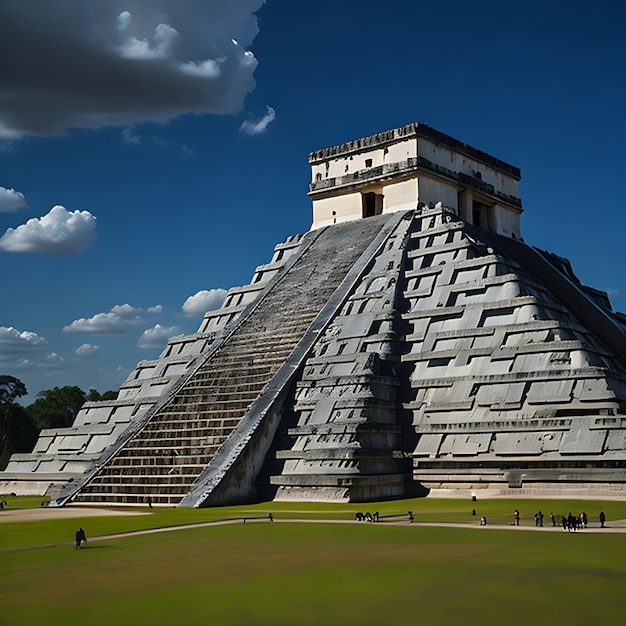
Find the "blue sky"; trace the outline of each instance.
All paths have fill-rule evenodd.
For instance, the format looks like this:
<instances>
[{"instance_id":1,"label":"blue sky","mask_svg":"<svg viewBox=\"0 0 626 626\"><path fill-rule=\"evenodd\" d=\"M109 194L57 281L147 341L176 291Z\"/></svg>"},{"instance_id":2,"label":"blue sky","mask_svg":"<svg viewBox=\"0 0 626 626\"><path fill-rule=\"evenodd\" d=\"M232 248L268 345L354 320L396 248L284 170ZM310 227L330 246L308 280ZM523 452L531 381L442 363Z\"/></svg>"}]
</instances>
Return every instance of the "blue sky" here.
<instances>
[{"instance_id":1,"label":"blue sky","mask_svg":"<svg viewBox=\"0 0 626 626\"><path fill-rule=\"evenodd\" d=\"M615 310L626 310L626 280L623 273L626 76L626 5L617 1L474 1L260 0L64 0L4 0L0 5L0 265L4 277L0 310L0 371L24 380L32 399L39 390L65 385L115 390L140 360L157 358L168 335L194 332L200 324L202 303L218 304L224 289L248 282L256 266L269 261L274 245L289 235L307 231L311 222L308 152L412 122L422 122L522 168L522 234L527 242L569 258L582 282L609 292Z\"/></svg>"}]
</instances>

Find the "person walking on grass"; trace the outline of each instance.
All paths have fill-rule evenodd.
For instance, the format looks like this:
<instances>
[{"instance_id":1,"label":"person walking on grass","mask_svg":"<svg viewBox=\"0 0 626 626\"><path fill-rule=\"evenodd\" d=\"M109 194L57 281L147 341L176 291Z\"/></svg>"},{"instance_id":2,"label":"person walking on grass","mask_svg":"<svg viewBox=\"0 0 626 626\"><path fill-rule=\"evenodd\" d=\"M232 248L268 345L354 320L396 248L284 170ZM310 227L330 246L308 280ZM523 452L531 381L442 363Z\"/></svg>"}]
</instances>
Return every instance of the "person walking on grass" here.
<instances>
[{"instance_id":1,"label":"person walking on grass","mask_svg":"<svg viewBox=\"0 0 626 626\"><path fill-rule=\"evenodd\" d=\"M85 532L83 528L81 527L75 534L76 545L76 549L80 549L82 544L87 542Z\"/></svg>"}]
</instances>

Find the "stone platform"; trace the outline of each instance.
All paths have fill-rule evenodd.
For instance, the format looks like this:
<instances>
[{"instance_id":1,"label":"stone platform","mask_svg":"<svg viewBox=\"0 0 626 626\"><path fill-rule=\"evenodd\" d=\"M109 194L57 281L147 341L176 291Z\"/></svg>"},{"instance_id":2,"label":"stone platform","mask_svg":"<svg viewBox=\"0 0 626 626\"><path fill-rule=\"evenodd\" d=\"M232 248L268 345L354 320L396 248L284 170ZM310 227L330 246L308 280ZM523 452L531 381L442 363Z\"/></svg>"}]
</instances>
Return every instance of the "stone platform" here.
<instances>
[{"instance_id":1,"label":"stone platform","mask_svg":"<svg viewBox=\"0 0 626 626\"><path fill-rule=\"evenodd\" d=\"M277 245L269 262L257 268L249 284L231 289L221 310L208 312L196 334L172 338L158 360L141 362L122 386L117 401L85 404L72 428L43 431L32 454L14 456L0 479L0 490L23 493L49 490L57 507L68 502L127 504L205 506L273 498L283 500L369 501L431 494L522 496L620 497L626 482L626 338L623 315L613 312L606 294L581 284L566 260L523 243L519 231L518 169L426 127L413 125L311 154L314 221L312 230Z\"/></svg>"}]
</instances>

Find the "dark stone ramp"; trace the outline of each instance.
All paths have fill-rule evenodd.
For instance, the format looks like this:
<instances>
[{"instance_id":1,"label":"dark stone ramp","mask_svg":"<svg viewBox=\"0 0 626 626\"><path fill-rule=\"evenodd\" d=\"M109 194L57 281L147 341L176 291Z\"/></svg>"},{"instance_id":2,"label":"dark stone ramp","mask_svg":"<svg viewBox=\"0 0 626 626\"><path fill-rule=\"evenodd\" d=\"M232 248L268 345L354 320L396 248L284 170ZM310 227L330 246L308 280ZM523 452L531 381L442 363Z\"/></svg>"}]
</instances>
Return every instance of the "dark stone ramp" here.
<instances>
[{"instance_id":1,"label":"dark stone ramp","mask_svg":"<svg viewBox=\"0 0 626 626\"><path fill-rule=\"evenodd\" d=\"M70 486L57 502L61 504L70 499L82 502L121 504L144 504L149 496L155 504L178 504L195 488L196 494L186 505L199 506L225 475L246 446L250 433L251 423L242 424L243 418L268 395L267 406L256 412L258 422L285 389L317 335L320 315L328 321L341 303L335 292L341 285L346 292L357 278L358 267L364 268L402 216L384 215L307 233L304 249L267 288L263 296L244 313L220 345L199 364L173 395L160 403L120 442L105 454L94 473L80 485ZM299 346L313 323L313 332L308 334L306 344ZM272 381L280 370L279 380Z\"/></svg>"}]
</instances>

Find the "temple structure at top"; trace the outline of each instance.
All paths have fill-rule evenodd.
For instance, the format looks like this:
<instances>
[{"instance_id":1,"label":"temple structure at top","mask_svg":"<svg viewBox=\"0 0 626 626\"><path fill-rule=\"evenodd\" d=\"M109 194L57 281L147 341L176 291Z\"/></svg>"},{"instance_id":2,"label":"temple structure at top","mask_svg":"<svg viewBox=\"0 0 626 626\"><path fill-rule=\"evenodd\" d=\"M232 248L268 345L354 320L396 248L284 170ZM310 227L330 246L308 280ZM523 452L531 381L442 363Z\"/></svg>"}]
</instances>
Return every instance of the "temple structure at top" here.
<instances>
[{"instance_id":1,"label":"temple structure at top","mask_svg":"<svg viewBox=\"0 0 626 626\"><path fill-rule=\"evenodd\" d=\"M313 202L313 228L376 215L415 208L419 202L426 205L439 203L458 214L465 222L514 238L520 238L521 201L518 195L518 184L522 174L518 168L422 124L416 123L314 152L309 157L312 173L309 196Z\"/></svg>"},{"instance_id":2,"label":"temple structure at top","mask_svg":"<svg viewBox=\"0 0 626 626\"><path fill-rule=\"evenodd\" d=\"M524 243L520 233L519 169L424 125L413 124L311 153L313 220L311 231L277 244L268 262L255 268L249 284L230 289L222 308L207 312L196 334L173 337L157 360L141 361L121 386L116 400L85 403L71 428L43 430L32 453L14 455L0 478L0 492L51 494L53 507L74 502L201 507L264 499L366 501L431 494L623 498L626 493L626 317L612 310L607 294L581 284L567 260Z\"/></svg>"}]
</instances>

